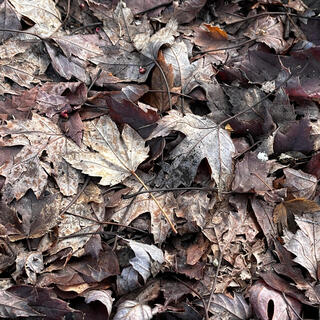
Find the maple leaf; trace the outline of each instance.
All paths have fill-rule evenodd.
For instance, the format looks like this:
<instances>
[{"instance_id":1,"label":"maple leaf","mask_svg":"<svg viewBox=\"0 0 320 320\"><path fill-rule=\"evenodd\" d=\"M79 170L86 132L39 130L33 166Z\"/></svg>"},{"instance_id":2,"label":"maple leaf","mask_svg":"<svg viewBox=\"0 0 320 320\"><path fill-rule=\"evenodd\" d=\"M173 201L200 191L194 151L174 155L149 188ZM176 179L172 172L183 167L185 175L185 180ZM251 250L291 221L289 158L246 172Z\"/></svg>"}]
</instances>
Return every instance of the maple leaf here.
<instances>
[{"instance_id":1,"label":"maple leaf","mask_svg":"<svg viewBox=\"0 0 320 320\"><path fill-rule=\"evenodd\" d=\"M56 181L62 193L67 196L76 194L79 180L79 174L65 162L62 156L68 152L79 149L77 145L63 136L58 126L48 119L33 113L32 119L24 121L16 120L8 121L7 125L0 126L0 145L5 146L23 146L20 152L12 159L0 167L0 174L6 177L6 180L3 192L6 198L10 203L14 198L19 199L26 193L28 189L32 189L38 199L46 186L48 177L51 174Z\"/></svg>"},{"instance_id":2,"label":"maple leaf","mask_svg":"<svg viewBox=\"0 0 320 320\"><path fill-rule=\"evenodd\" d=\"M169 159L174 160L171 169L172 176L168 177L167 184L176 187L182 183L189 186L192 182L196 174L198 166L203 159L207 159L212 171L211 177L217 184L220 190L226 189L232 177L232 157L235 151L233 143L227 131L220 128L210 119L191 114L187 114L184 118L178 111L171 110L168 115L164 117L158 122L158 126L154 131L149 138L150 139L160 136L165 136L169 134L171 130L178 130L186 135L185 139L171 152Z\"/></svg>"},{"instance_id":3,"label":"maple leaf","mask_svg":"<svg viewBox=\"0 0 320 320\"><path fill-rule=\"evenodd\" d=\"M149 148L144 146L145 142L132 128L125 124L121 136L116 125L108 116L102 116L97 120L89 121L84 124L84 144L95 151L81 151L71 152L63 157L74 167L89 175L102 178L99 183L102 185L114 185L122 181L136 171L137 167L148 157L148 152Z\"/></svg>"},{"instance_id":4,"label":"maple leaf","mask_svg":"<svg viewBox=\"0 0 320 320\"><path fill-rule=\"evenodd\" d=\"M139 216L144 213L149 212L151 217L151 232L153 235L155 243L163 243L167 237L170 229L170 226L166 220L162 217L160 209L155 202L151 200L148 193L138 194L134 199L123 199L117 207L112 210L112 215L110 215L110 219L128 225ZM177 205L172 193L165 193L156 197L161 206L165 208L168 215L172 220L173 218L175 209L177 209ZM141 191L141 184L137 182L137 180L130 177L122 183L131 189L129 193L135 193ZM142 176L145 181L147 179Z\"/></svg>"}]
</instances>

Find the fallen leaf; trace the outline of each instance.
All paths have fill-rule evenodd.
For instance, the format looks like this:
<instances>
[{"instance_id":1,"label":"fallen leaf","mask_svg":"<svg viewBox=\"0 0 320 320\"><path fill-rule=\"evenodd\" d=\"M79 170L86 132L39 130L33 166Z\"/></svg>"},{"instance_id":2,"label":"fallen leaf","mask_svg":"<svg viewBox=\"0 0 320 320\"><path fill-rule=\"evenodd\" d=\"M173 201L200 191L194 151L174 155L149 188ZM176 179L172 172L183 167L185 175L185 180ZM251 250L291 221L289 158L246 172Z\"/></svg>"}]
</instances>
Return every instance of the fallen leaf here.
<instances>
[{"instance_id":1,"label":"fallen leaf","mask_svg":"<svg viewBox=\"0 0 320 320\"><path fill-rule=\"evenodd\" d=\"M273 289L267 285L262 281L257 281L249 290L249 296L251 304L253 308L254 313L259 319L266 320L270 319L270 316L268 310L272 308L272 312L271 317L275 320L282 320L299 319L297 315L301 312L301 305L296 299L289 297L284 298L281 293ZM291 307L287 307L289 303Z\"/></svg>"},{"instance_id":2,"label":"fallen leaf","mask_svg":"<svg viewBox=\"0 0 320 320\"><path fill-rule=\"evenodd\" d=\"M31 20L35 24L30 28L28 30L29 32L34 33L42 37L48 37L59 27L62 22L60 12L56 7L55 1L49 0L9 0L17 12L22 16L26 17Z\"/></svg>"},{"instance_id":3,"label":"fallen leaf","mask_svg":"<svg viewBox=\"0 0 320 320\"><path fill-rule=\"evenodd\" d=\"M213 294L211 303L208 307L208 311L216 317L228 319L249 319L251 316L251 309L245 300L242 295L235 293L233 299L223 294ZM200 305L201 302L196 304Z\"/></svg>"},{"instance_id":4,"label":"fallen leaf","mask_svg":"<svg viewBox=\"0 0 320 320\"><path fill-rule=\"evenodd\" d=\"M206 4L206 0L186 0L177 7L174 8L174 15L177 20L179 24L182 23L188 23L192 21L197 15L204 6Z\"/></svg>"},{"instance_id":5,"label":"fallen leaf","mask_svg":"<svg viewBox=\"0 0 320 320\"><path fill-rule=\"evenodd\" d=\"M4 318L8 318L29 317L37 317L44 316L44 314L40 313L35 310L30 306L29 305L27 300L19 297L19 296L13 294L2 289L0 291L0 316Z\"/></svg>"},{"instance_id":6,"label":"fallen leaf","mask_svg":"<svg viewBox=\"0 0 320 320\"><path fill-rule=\"evenodd\" d=\"M100 301L107 309L109 316L111 313L114 298L111 297L112 293L110 290L91 290L86 292L82 295L85 297L85 301L86 303L90 303L94 301Z\"/></svg>"},{"instance_id":7,"label":"fallen leaf","mask_svg":"<svg viewBox=\"0 0 320 320\"><path fill-rule=\"evenodd\" d=\"M189 113L184 117L174 110L170 110L168 115L157 122L158 126L153 132L149 138L150 139L160 136L165 136L169 134L171 130L178 130L186 135L185 139L171 152L169 159L174 160L171 170L171 176L168 176L167 185L171 187L176 187L182 183L187 186L190 186L196 174L199 164L203 159L207 159L212 171L211 178L217 183L219 190L225 190L230 182L232 171L232 157L235 151L233 143L227 131L220 128L210 119L191 114Z\"/></svg>"},{"instance_id":8,"label":"fallen leaf","mask_svg":"<svg viewBox=\"0 0 320 320\"><path fill-rule=\"evenodd\" d=\"M269 15L261 18L255 19L255 21L249 29L243 34L251 39L260 42L264 43L275 50L278 53L280 53L286 49L288 45L283 38L284 28L281 20L277 17L273 17Z\"/></svg>"},{"instance_id":9,"label":"fallen leaf","mask_svg":"<svg viewBox=\"0 0 320 320\"><path fill-rule=\"evenodd\" d=\"M155 70L152 72L151 81L151 90L158 90L161 92L150 92L144 97L144 101L154 107L158 109L160 113L161 113L170 109L170 105L169 98L172 100L170 93L172 91L173 85L174 80L173 69L172 65L166 63L164 56L161 50L159 50L157 61L159 63L155 66Z\"/></svg>"},{"instance_id":10,"label":"fallen leaf","mask_svg":"<svg viewBox=\"0 0 320 320\"><path fill-rule=\"evenodd\" d=\"M8 121L7 125L0 126L0 145L11 146L22 145L23 147L13 160L4 164L0 169L0 174L6 177L5 185L3 190L6 200L10 202L15 198L18 200L26 193L28 189L32 189L38 199L44 190L47 184L48 175L52 175L55 179L61 191L64 195L74 195L77 191L80 175L66 163L62 157L68 152L72 150L79 150L76 144L70 141L63 136L58 126L46 118L33 114L32 120L16 120Z\"/></svg>"},{"instance_id":11,"label":"fallen leaf","mask_svg":"<svg viewBox=\"0 0 320 320\"><path fill-rule=\"evenodd\" d=\"M239 192L254 192L258 194L262 194L268 191L271 191L273 186L272 184L273 178L268 176L271 164L267 161L263 161L259 159L256 152L250 152L245 154L244 159L236 164L235 175L232 186L232 190Z\"/></svg>"},{"instance_id":12,"label":"fallen leaf","mask_svg":"<svg viewBox=\"0 0 320 320\"><path fill-rule=\"evenodd\" d=\"M131 240L127 240L129 247L135 252L135 257L129 260L133 268L141 275L145 282L151 275L155 276L160 270L161 265L164 263L164 258L162 250L153 245L149 245L145 244L135 241Z\"/></svg>"},{"instance_id":13,"label":"fallen leaf","mask_svg":"<svg viewBox=\"0 0 320 320\"><path fill-rule=\"evenodd\" d=\"M310 214L305 214L301 217L296 216L295 221L299 227L299 230L294 234L288 231L284 233L285 248L296 256L293 260L294 261L307 269L309 273L314 279L318 279L318 271L320 251L320 247L319 242L317 236L320 231L320 215L317 209L317 213Z\"/></svg>"},{"instance_id":14,"label":"fallen leaf","mask_svg":"<svg viewBox=\"0 0 320 320\"><path fill-rule=\"evenodd\" d=\"M113 319L116 320L150 320L153 316L151 308L148 305L144 304L140 304L139 302L130 300L125 301L119 305L116 313Z\"/></svg>"},{"instance_id":15,"label":"fallen leaf","mask_svg":"<svg viewBox=\"0 0 320 320\"><path fill-rule=\"evenodd\" d=\"M299 198L312 199L316 191L318 181L316 177L310 174L305 173L301 170L297 170L290 168L284 168L283 171L286 177L285 183L282 185L287 188L289 197Z\"/></svg>"},{"instance_id":16,"label":"fallen leaf","mask_svg":"<svg viewBox=\"0 0 320 320\"><path fill-rule=\"evenodd\" d=\"M84 144L95 151L79 151L67 153L64 157L73 167L80 170L85 174L102 178L99 183L102 185L114 185L122 181L136 171L137 167L148 157L148 147L143 146L145 143L135 130L125 125L121 136L116 125L108 116L103 116L96 120L84 123Z\"/></svg>"},{"instance_id":17,"label":"fallen leaf","mask_svg":"<svg viewBox=\"0 0 320 320\"><path fill-rule=\"evenodd\" d=\"M296 226L294 222L294 216L299 216L300 217L306 213L311 213L320 211L320 206L314 201L309 200L304 198L296 198L296 199L285 201L277 205L274 210L273 217L273 221L278 224L283 228L288 228L292 232L296 232Z\"/></svg>"}]
</instances>

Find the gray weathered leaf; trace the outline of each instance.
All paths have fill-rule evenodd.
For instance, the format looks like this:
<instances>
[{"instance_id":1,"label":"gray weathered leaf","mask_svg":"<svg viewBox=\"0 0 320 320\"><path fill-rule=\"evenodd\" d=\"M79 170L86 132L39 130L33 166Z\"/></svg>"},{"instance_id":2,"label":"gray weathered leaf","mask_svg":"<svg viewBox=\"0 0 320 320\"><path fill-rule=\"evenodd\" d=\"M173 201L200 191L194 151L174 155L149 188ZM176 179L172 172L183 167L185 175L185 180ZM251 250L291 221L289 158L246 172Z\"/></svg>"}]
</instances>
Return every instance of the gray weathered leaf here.
<instances>
[{"instance_id":1,"label":"gray weathered leaf","mask_svg":"<svg viewBox=\"0 0 320 320\"><path fill-rule=\"evenodd\" d=\"M152 311L151 309L148 305L142 304L136 301L128 300L119 305L117 312L114 317L113 319L116 320L150 320L152 317Z\"/></svg>"}]
</instances>

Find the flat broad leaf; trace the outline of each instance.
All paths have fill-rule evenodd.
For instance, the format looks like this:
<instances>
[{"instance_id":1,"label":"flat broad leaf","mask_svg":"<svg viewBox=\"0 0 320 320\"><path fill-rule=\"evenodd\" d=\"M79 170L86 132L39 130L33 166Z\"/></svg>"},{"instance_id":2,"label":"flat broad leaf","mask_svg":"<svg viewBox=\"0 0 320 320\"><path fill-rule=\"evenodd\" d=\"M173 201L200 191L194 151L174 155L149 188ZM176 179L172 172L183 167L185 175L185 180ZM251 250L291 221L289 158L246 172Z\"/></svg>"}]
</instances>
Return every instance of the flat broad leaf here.
<instances>
[{"instance_id":1,"label":"flat broad leaf","mask_svg":"<svg viewBox=\"0 0 320 320\"><path fill-rule=\"evenodd\" d=\"M198 167L201 161L206 158L211 168L211 177L217 184L221 190L226 188L230 182L232 175L232 157L235 151L233 143L227 131L218 127L211 119L191 114L187 114L184 118L179 112L172 110L169 114L158 121L158 126L151 135L149 139L161 136L165 136L169 134L171 130L180 131L186 135L185 139L171 152L170 159L174 160L172 167L172 174L168 179L168 185L175 187L182 183L189 186L192 182L197 172Z\"/></svg>"},{"instance_id":2,"label":"flat broad leaf","mask_svg":"<svg viewBox=\"0 0 320 320\"><path fill-rule=\"evenodd\" d=\"M48 119L33 113L32 119L24 121L20 120L9 121L6 125L0 126L0 145L5 146L24 146L15 158L0 167L0 174L6 177L6 182L3 191L6 199L10 202L15 198L18 200L26 193L28 189L32 189L38 199L46 186L49 174L54 177L62 193L68 197L76 193L79 180L79 174L66 163L62 157L67 151L78 150L77 145L63 136L58 126Z\"/></svg>"},{"instance_id":3,"label":"flat broad leaf","mask_svg":"<svg viewBox=\"0 0 320 320\"><path fill-rule=\"evenodd\" d=\"M75 168L80 170L84 173L96 177L101 177L100 185L114 185L122 181L136 170L140 163L144 161L148 156L149 147L145 147L145 143L138 133L125 124L121 136L116 125L108 116L103 116L96 120L84 123L84 144L95 151L87 151L73 152L65 156L65 159Z\"/></svg>"}]
</instances>

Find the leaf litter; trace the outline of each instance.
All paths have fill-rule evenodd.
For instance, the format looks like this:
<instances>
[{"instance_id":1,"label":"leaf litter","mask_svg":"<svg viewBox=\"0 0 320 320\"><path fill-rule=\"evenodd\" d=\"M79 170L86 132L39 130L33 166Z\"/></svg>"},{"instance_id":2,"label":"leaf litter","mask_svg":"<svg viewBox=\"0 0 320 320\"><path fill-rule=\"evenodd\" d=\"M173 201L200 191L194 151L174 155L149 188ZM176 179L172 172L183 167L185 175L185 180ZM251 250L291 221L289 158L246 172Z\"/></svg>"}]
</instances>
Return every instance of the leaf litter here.
<instances>
[{"instance_id":1,"label":"leaf litter","mask_svg":"<svg viewBox=\"0 0 320 320\"><path fill-rule=\"evenodd\" d=\"M162 1L3 0L0 4L0 208L0 266L1 274L0 314L2 318L101 319L285 319L318 318L319 298L319 133L319 7L312 1L255 1L251 2L187 0L178 2Z\"/></svg>"}]
</instances>

